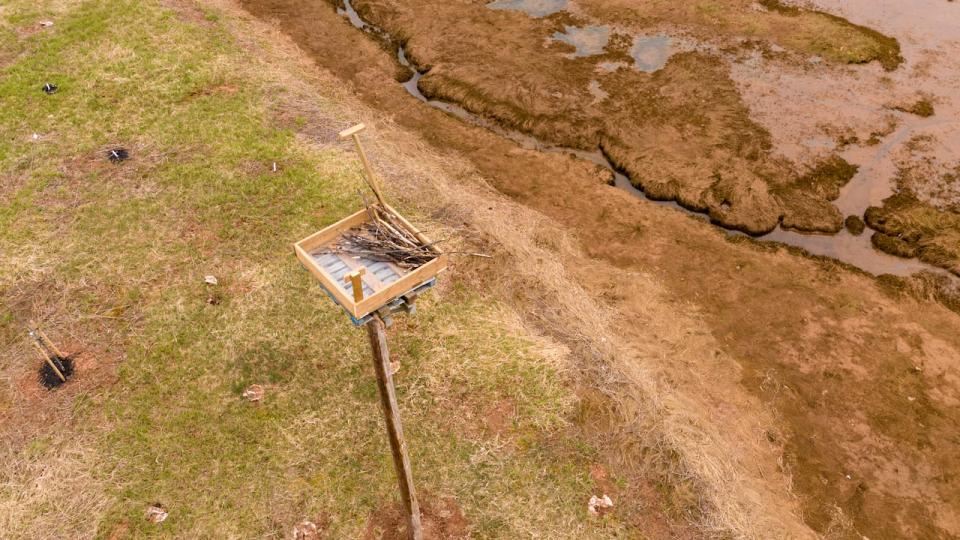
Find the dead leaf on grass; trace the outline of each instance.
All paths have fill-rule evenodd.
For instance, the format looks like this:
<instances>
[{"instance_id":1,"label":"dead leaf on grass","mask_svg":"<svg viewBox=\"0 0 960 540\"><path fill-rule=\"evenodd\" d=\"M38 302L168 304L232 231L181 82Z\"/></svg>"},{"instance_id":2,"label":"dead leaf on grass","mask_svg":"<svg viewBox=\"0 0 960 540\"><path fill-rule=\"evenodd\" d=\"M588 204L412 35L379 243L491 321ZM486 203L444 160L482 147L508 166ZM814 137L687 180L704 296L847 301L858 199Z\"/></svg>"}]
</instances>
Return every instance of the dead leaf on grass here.
<instances>
[{"instance_id":1,"label":"dead leaf on grass","mask_svg":"<svg viewBox=\"0 0 960 540\"><path fill-rule=\"evenodd\" d=\"M258 402L262 400L265 394L265 390L262 386L258 384L254 384L247 388L243 393L243 397L252 402Z\"/></svg>"},{"instance_id":2,"label":"dead leaf on grass","mask_svg":"<svg viewBox=\"0 0 960 540\"><path fill-rule=\"evenodd\" d=\"M592 496L591 497L588 503L588 510L591 515L598 516L602 516L609 512L609 509L613 507L613 502L608 495L604 494L602 497Z\"/></svg>"},{"instance_id":3,"label":"dead leaf on grass","mask_svg":"<svg viewBox=\"0 0 960 540\"><path fill-rule=\"evenodd\" d=\"M294 540L314 540L319 539L320 530L316 524L307 520L305 520L295 526L293 530L293 536Z\"/></svg>"},{"instance_id":4,"label":"dead leaf on grass","mask_svg":"<svg viewBox=\"0 0 960 540\"><path fill-rule=\"evenodd\" d=\"M168 513L161 503L155 503L147 509L145 517L150 523L160 523L166 520L168 516Z\"/></svg>"}]
</instances>

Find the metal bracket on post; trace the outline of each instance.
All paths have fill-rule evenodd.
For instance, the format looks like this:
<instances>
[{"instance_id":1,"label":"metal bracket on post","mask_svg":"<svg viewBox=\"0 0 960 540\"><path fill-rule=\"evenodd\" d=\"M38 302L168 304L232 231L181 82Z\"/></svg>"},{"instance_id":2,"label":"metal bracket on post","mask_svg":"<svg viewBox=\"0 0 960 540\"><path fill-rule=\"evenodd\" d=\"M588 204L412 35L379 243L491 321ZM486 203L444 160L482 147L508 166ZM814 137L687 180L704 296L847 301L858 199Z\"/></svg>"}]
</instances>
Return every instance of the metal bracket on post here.
<instances>
[{"instance_id":1,"label":"metal bracket on post","mask_svg":"<svg viewBox=\"0 0 960 540\"><path fill-rule=\"evenodd\" d=\"M393 315L397 313L405 313L411 315L415 315L417 310L415 302L418 294L414 291L400 297L394 302L382 307L375 313L381 317L386 327L389 328L393 325Z\"/></svg>"}]
</instances>

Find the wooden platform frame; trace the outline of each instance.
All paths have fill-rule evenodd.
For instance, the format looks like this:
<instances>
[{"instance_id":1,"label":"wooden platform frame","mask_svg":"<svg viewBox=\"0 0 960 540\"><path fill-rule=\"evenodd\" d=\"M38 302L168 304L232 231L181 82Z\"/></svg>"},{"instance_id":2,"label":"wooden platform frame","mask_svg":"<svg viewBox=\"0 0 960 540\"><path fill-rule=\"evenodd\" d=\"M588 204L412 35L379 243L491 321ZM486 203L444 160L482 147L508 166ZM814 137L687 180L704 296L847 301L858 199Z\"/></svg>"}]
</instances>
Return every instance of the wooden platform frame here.
<instances>
[{"instance_id":1,"label":"wooden platform frame","mask_svg":"<svg viewBox=\"0 0 960 540\"><path fill-rule=\"evenodd\" d=\"M361 276L364 283L376 292L356 302L343 283L339 282L310 255L325 247L334 245L343 234L369 221L370 217L368 210L364 209L298 242L294 246L297 256L305 267L313 274L323 287L355 320L359 320L386 305L396 298L418 287L447 269L447 256L433 245L431 241L389 205L383 204L383 209L391 214L412 234L422 243L429 246L438 255L433 260L404 274L397 280L385 287L372 273L368 272Z\"/></svg>"}]
</instances>

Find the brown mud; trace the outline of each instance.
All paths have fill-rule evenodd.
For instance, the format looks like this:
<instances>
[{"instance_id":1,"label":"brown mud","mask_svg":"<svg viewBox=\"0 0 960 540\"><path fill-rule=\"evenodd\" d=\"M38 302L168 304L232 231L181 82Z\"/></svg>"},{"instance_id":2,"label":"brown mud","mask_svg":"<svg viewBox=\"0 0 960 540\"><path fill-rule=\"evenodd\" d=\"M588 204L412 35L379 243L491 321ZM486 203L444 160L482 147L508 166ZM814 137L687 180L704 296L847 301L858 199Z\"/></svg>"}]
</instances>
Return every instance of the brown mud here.
<instances>
[{"instance_id":1,"label":"brown mud","mask_svg":"<svg viewBox=\"0 0 960 540\"><path fill-rule=\"evenodd\" d=\"M645 322L649 304L642 287L623 286L623 278L637 272L648 273L666 286L677 306L697 313L718 345L717 356L728 355L739 363L740 389L770 408L779 421L764 439L782 448L783 459L744 464L744 470L776 485L779 474L791 478L803 518L812 531L836 538L948 538L960 535L960 489L952 477L960 450L960 317L934 301L903 293L914 281L901 279L894 287L840 263L800 258L783 248L730 237L700 220L610 187L595 165L573 156L526 149L485 129L468 125L411 97L400 85L395 50L355 29L329 5L281 0L241 0L253 15L276 24L314 58L318 65L346 83L367 104L447 155L467 158L492 187L570 230L595 265L570 269L586 291L618 312L617 336L626 345L643 349L659 339ZM716 203L715 215L735 218L743 207L764 208L763 216L782 213L774 189L795 191L824 208L838 183L833 177L801 184L803 173L776 155L778 133L755 123L720 60L689 51L675 55L655 74L614 71L609 75L629 86L619 98L644 98L682 116L676 121L660 111L637 125L601 123L607 153L645 151L634 163L635 173L648 165L665 174L684 175L673 190L695 192L702 172L720 168L720 178L705 185ZM545 73L561 67L581 76L590 71L564 56L574 48L547 41L530 42L514 24L533 32L566 31L563 17L524 20L513 14L486 25L476 3L435 3L431 16L414 23L419 3L378 2L362 13L387 27L393 23L421 68L431 68L421 86L464 105L492 103L477 88L460 84L459 73L480 78L470 67L451 64L428 44L451 16L470 31L444 44L460 51L495 41L501 62L496 75L528 109L503 107L488 113L512 126L530 115L539 120L521 125L524 131L582 149L595 143L591 113L581 106L590 90L550 85L548 72L532 84L523 72L532 53ZM681 384L685 368L696 371L698 382L726 380L730 372L710 373L713 358L682 367L674 365L682 351L664 350L663 365ZM705 383L702 399L717 399L716 421L722 424L748 412L735 408L737 390ZM743 171L750 183L738 185L724 184L725 171ZM780 185L759 173L786 171L790 181ZM655 107L640 101L625 110ZM576 126L562 116L580 113ZM833 228L838 214L823 212ZM489 39L495 29L504 32L500 41ZM833 152L808 163L808 171ZM668 153L661 163L656 152Z\"/></svg>"},{"instance_id":2,"label":"brown mud","mask_svg":"<svg viewBox=\"0 0 960 540\"><path fill-rule=\"evenodd\" d=\"M862 166L859 173L843 190L836 204L844 214L862 216L869 207L885 207L884 215L905 212L898 220L951 223L951 208L960 202L955 182L951 188L951 171L960 167L960 33L956 32L960 4L935 0L906 3L891 0L815 0L816 7L897 38L902 47L903 65L893 73L868 66L858 68L821 64L814 69L757 55L732 64L733 76L750 109L752 118L770 131L777 150L791 160L804 164L838 152L852 163ZM898 254L918 253L917 245L908 250L901 238L876 238L873 245ZM930 232L928 227L927 242L947 246L955 236L951 230ZM889 207L897 192L908 192L918 199L917 205ZM811 246L795 243L814 252L832 255L819 238L810 238ZM870 248L869 234L856 245L860 251ZM852 256L843 259L870 270ZM936 265L948 269L956 263Z\"/></svg>"}]
</instances>

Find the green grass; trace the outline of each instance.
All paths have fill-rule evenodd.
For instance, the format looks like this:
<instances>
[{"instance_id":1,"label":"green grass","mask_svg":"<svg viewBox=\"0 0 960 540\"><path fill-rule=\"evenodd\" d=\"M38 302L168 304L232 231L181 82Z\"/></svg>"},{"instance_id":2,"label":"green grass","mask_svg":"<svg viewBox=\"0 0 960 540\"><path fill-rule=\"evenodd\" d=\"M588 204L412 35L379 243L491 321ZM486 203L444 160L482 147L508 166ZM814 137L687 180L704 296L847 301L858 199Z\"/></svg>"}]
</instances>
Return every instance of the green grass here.
<instances>
[{"instance_id":1,"label":"green grass","mask_svg":"<svg viewBox=\"0 0 960 540\"><path fill-rule=\"evenodd\" d=\"M19 56L0 73L0 165L6 173L0 191L0 337L12 352L1 356L0 416L25 410L14 382L29 376L20 318L46 319L52 335L70 335L99 363L118 366L115 380L96 371L81 372L72 389L39 398L64 405L51 426L35 430L25 441L1 445L0 525L13 537L108 535L122 529L131 537L283 537L301 519L327 516L331 538L357 538L372 512L397 498L364 331L352 327L293 258L290 243L357 209L358 164L342 151L307 146L273 120L267 87L230 31L231 16L207 9L199 21L189 21L156 2L100 1L31 2L5 2L0 47ZM589 520L584 505L594 489L587 472L598 451L572 437L577 406L571 383L538 341L518 330L510 311L484 297L480 284L464 284L451 274L444 288L426 297L417 317L401 319L389 338L404 367L396 379L416 476L424 498L453 496L479 538L549 537L558 538L615 537L625 529L614 520ZM501 403L517 413L501 432L493 433L484 418ZM171 517L160 526L145 522L143 512L155 500L169 508ZM114 145L130 148L134 159L119 166L103 163L104 151ZM30 36L15 36L8 29L55 17L55 27ZM46 464L64 480L41 490L30 468ZM268 387L264 403L255 406L242 399L242 390L254 382ZM220 305L207 304L206 273L219 276ZM39 89L47 81L60 85L60 92L47 97ZM100 501L88 507L66 504L64 499ZM271 162L283 164L279 174L268 170Z\"/></svg>"}]
</instances>

